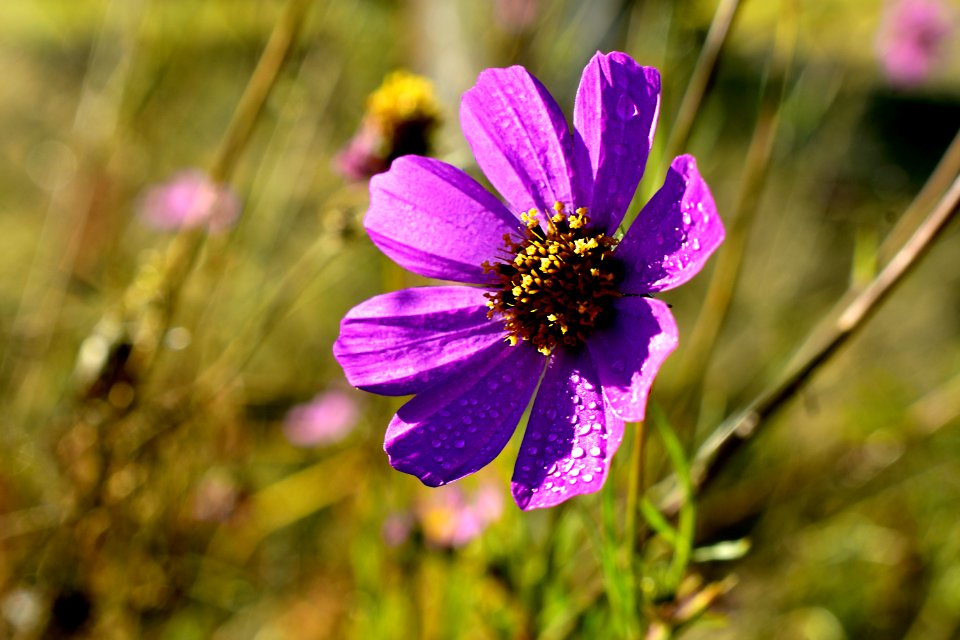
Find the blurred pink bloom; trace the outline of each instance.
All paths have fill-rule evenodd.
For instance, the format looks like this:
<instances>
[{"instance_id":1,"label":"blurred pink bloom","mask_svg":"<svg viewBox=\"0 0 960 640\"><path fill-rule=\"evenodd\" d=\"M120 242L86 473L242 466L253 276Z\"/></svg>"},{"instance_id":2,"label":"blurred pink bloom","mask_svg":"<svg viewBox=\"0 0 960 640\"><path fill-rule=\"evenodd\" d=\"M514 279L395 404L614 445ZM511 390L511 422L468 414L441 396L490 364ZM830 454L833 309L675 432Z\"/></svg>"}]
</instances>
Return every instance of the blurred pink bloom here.
<instances>
[{"instance_id":1,"label":"blurred pink bloom","mask_svg":"<svg viewBox=\"0 0 960 640\"><path fill-rule=\"evenodd\" d=\"M140 217L149 225L158 229L171 230L182 228L190 228L206 225L211 233L219 233L225 231L236 221L241 207L238 197L227 187L213 183L206 174L198 170L193 169L178 172L168 182L149 188L142 197L139 208Z\"/></svg>"},{"instance_id":2,"label":"blurred pink bloom","mask_svg":"<svg viewBox=\"0 0 960 640\"><path fill-rule=\"evenodd\" d=\"M342 439L351 432L358 420L359 412L356 400L349 393L339 390L330 390L319 394L307 403L295 406L287 413L284 423L284 432L287 438L292 444L305 447L332 444Z\"/></svg>"},{"instance_id":3,"label":"blurred pink bloom","mask_svg":"<svg viewBox=\"0 0 960 640\"><path fill-rule=\"evenodd\" d=\"M227 474L221 471L210 471L204 477L194 492L192 500L192 510L193 516L197 521L212 522L222 522L227 520L234 512L239 502L240 492L234 480Z\"/></svg>"},{"instance_id":4,"label":"blurred pink bloom","mask_svg":"<svg viewBox=\"0 0 960 640\"><path fill-rule=\"evenodd\" d=\"M388 515L383 522L381 532L385 543L390 547L398 547L408 540L413 526L413 519L411 514L407 512L396 512Z\"/></svg>"},{"instance_id":5,"label":"blurred pink bloom","mask_svg":"<svg viewBox=\"0 0 960 640\"><path fill-rule=\"evenodd\" d=\"M877 48L885 73L892 83L902 87L916 86L925 80L939 61L945 57L945 48L954 30L953 17L949 8L940 0L896 0L888 5L878 33Z\"/></svg>"},{"instance_id":6,"label":"blurred pink bloom","mask_svg":"<svg viewBox=\"0 0 960 640\"><path fill-rule=\"evenodd\" d=\"M540 0L495 0L494 11L496 21L507 31L518 32L529 29L535 22L540 12Z\"/></svg>"},{"instance_id":7,"label":"blurred pink bloom","mask_svg":"<svg viewBox=\"0 0 960 640\"><path fill-rule=\"evenodd\" d=\"M461 547L477 537L491 524L501 517L503 510L503 497L494 484L484 484L474 492L468 492L457 485L450 485L431 490L418 505L416 512L421 524L426 542L432 546L445 547Z\"/></svg>"}]
</instances>

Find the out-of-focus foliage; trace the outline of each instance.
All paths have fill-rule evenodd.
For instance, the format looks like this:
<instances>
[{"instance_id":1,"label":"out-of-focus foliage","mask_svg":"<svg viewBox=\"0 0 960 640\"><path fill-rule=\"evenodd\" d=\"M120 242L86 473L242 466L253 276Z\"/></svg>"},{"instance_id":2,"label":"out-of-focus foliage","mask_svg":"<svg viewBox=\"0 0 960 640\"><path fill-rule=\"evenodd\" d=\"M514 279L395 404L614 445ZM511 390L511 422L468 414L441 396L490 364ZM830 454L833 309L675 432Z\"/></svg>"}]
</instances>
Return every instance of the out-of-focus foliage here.
<instances>
[{"instance_id":1,"label":"out-of-focus foliage","mask_svg":"<svg viewBox=\"0 0 960 640\"><path fill-rule=\"evenodd\" d=\"M594 51L619 49L661 70L664 82L660 130L640 192L651 194L666 170L665 146L714 11L714 1L316 0L229 184L244 208L234 229L206 240L145 376L130 377L126 363L138 357L123 314L152 300L172 234L148 226L135 216L142 193L188 167L209 167L284 3L272 0L6 0L0 4L0 386L0 638L527 638L608 637L621 631L622 585L609 577L619 558L634 428L630 429L605 491L546 512L523 513L508 504L468 540L433 536L441 507L444 526L467 511L390 469L382 452L383 430L402 399L354 396L361 413L352 432L323 446L294 446L283 429L289 410L344 382L330 350L345 310L376 293L424 282L386 262L360 230L367 191L338 177L333 160L361 125L366 98L392 70L408 69L432 79L443 110L436 155L478 175L457 125L458 98L483 68L520 63L537 75L563 104L571 105L581 69ZM698 503L696 545L686 576L663 594L671 549L663 537L651 537L638 552L645 573L635 586L636 606L663 618L708 609L682 638L954 638L960 631L960 251L955 225L857 338L729 465ZM960 45L954 36L926 80L908 89L891 86L877 57L880 2L746 2L734 22L685 150L694 154L729 225L765 89L776 73L776 49L794 37L773 146L729 315L710 361L689 363L685 340L701 314L708 276L666 295L680 325L681 347L667 362L652 394L689 451L727 415L773 382L806 336L849 288L873 278L885 238L946 149L960 125ZM481 496L493 486L506 500L516 438L490 469L462 482L466 495ZM671 469L659 439L650 436L644 472L647 487ZM702 390L690 395L689 372L703 373Z\"/></svg>"}]
</instances>

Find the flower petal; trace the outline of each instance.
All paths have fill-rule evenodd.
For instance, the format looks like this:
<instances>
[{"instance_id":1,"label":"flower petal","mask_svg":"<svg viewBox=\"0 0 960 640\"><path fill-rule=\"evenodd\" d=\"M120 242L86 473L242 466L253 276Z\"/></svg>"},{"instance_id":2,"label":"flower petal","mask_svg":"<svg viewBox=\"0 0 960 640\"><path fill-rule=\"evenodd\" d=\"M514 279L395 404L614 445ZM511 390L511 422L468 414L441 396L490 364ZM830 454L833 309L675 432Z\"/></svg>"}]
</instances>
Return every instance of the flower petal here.
<instances>
[{"instance_id":1,"label":"flower petal","mask_svg":"<svg viewBox=\"0 0 960 640\"><path fill-rule=\"evenodd\" d=\"M518 506L525 510L554 506L576 495L598 491L604 484L611 460L622 439L624 422L605 407L595 366L585 348L576 353L555 352L539 389L521 445L512 480L512 492Z\"/></svg>"},{"instance_id":2,"label":"flower petal","mask_svg":"<svg viewBox=\"0 0 960 640\"><path fill-rule=\"evenodd\" d=\"M458 375L450 376L414 397L399 410L388 427L384 447L391 465L397 470L417 476L425 485L439 486L479 470L495 458L510 439L535 389L544 365L544 357L525 342L515 346L502 344L494 357Z\"/></svg>"},{"instance_id":3,"label":"flower petal","mask_svg":"<svg viewBox=\"0 0 960 640\"><path fill-rule=\"evenodd\" d=\"M694 158L684 154L674 160L663 185L638 215L614 254L627 266L625 279L621 285L621 292L641 294L671 289L688 281L700 270L708 258L724 239L724 229L709 189L699 173Z\"/></svg>"},{"instance_id":4,"label":"flower petal","mask_svg":"<svg viewBox=\"0 0 960 640\"><path fill-rule=\"evenodd\" d=\"M588 346L596 366L604 397L610 410L625 421L643 421L649 390L660 367L667 357L677 347L678 337L676 324L668 306L661 301L643 297L625 297L616 301L614 308L615 319L612 325L590 336Z\"/></svg>"},{"instance_id":5,"label":"flower petal","mask_svg":"<svg viewBox=\"0 0 960 640\"><path fill-rule=\"evenodd\" d=\"M594 224L610 235L617 229L632 199L643 173L652 144L659 112L661 83L659 72L654 67L642 67L628 55L616 52L605 55L598 52L583 71L574 109L574 129L580 134L588 151L593 179L591 217Z\"/></svg>"},{"instance_id":6,"label":"flower petal","mask_svg":"<svg viewBox=\"0 0 960 640\"><path fill-rule=\"evenodd\" d=\"M490 359L497 345L504 343L505 332L502 324L488 319L484 290L463 286L444 286L407 289L374 297L351 309L341 322L341 332L333 347L334 354L352 385L370 392L388 395L404 395L418 392L451 374L469 362Z\"/></svg>"},{"instance_id":7,"label":"flower petal","mask_svg":"<svg viewBox=\"0 0 960 640\"><path fill-rule=\"evenodd\" d=\"M488 179L509 203L516 214L534 208L544 213L550 211L556 202L577 206L584 201L584 191L577 180L589 180L589 165L584 151L580 171L574 166L573 139L563 112L542 84L522 67L515 66L505 69L488 69L481 73L476 84L463 95L460 109L461 127L479 165Z\"/></svg>"},{"instance_id":8,"label":"flower petal","mask_svg":"<svg viewBox=\"0 0 960 640\"><path fill-rule=\"evenodd\" d=\"M494 276L484 273L481 265L486 261L494 261L504 246L503 235L507 233L518 234L519 221L494 196L461 170L437 160L415 156L404 156L394 161L389 171L372 178L370 184L370 207L363 223L373 242L388 256L403 267L424 276L468 283L489 283L495 280Z\"/></svg>"}]
</instances>

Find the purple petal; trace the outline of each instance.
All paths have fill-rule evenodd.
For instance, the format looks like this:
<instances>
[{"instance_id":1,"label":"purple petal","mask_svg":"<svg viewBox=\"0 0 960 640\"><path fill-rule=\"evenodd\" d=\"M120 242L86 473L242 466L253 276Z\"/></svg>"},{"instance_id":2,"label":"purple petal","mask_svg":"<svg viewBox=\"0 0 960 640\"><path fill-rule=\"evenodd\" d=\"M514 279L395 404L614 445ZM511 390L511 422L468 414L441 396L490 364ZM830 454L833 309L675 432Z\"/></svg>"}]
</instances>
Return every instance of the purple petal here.
<instances>
[{"instance_id":1,"label":"purple petal","mask_svg":"<svg viewBox=\"0 0 960 640\"><path fill-rule=\"evenodd\" d=\"M436 160L415 156L404 156L394 161L388 172L372 177L370 184L370 207L363 223L373 242L386 254L403 267L424 276L468 283L486 283L494 281L494 276L483 273L482 262L495 260L504 247L503 235L507 233L517 234L519 222L496 198L461 170Z\"/></svg>"},{"instance_id":2,"label":"purple petal","mask_svg":"<svg viewBox=\"0 0 960 640\"><path fill-rule=\"evenodd\" d=\"M661 82L657 68L641 66L626 54L616 52L606 55L598 52L584 69L574 108L574 128L582 137L589 155L593 179L591 218L595 226L611 234L617 229L632 199L643 173L652 144L659 111Z\"/></svg>"},{"instance_id":3,"label":"purple petal","mask_svg":"<svg viewBox=\"0 0 960 640\"><path fill-rule=\"evenodd\" d=\"M488 320L483 289L459 286L417 288L388 293L369 299L349 311L341 322L341 332L333 347L334 354L352 385L370 392L387 395L404 395L418 392L451 374L468 362L487 360L496 353L498 345L504 343L505 332L502 323Z\"/></svg>"},{"instance_id":4,"label":"purple petal","mask_svg":"<svg viewBox=\"0 0 960 640\"><path fill-rule=\"evenodd\" d=\"M534 208L542 212L550 211L556 202L583 207L585 193L578 180L589 180L589 166L584 152L579 172L574 166L573 139L563 112L542 84L522 67L515 66L504 69L489 69L482 72L477 82L462 98L460 113L463 132L481 169L493 185L504 196L516 214Z\"/></svg>"},{"instance_id":5,"label":"purple petal","mask_svg":"<svg viewBox=\"0 0 960 640\"><path fill-rule=\"evenodd\" d=\"M643 421L650 388L663 362L676 347L678 342L677 327L668 306L661 301L642 297L626 297L616 300L614 324L590 336L588 346L596 366L604 397L611 411L626 421Z\"/></svg>"},{"instance_id":6,"label":"purple petal","mask_svg":"<svg viewBox=\"0 0 960 640\"><path fill-rule=\"evenodd\" d=\"M424 483L431 486L439 486L479 470L493 460L509 441L535 389L544 365L544 358L526 342L512 347L502 342L495 356L487 361L444 379L416 396L399 410L387 429L385 447L391 465L397 470L417 476Z\"/></svg>"},{"instance_id":7,"label":"purple petal","mask_svg":"<svg viewBox=\"0 0 960 640\"><path fill-rule=\"evenodd\" d=\"M616 255L626 266L626 275L621 287L623 293L643 294L671 289L688 281L700 270L708 258L724 239L724 229L708 187L701 177L693 156L681 155L674 160L661 188L640 212L616 250Z\"/></svg>"},{"instance_id":8,"label":"purple petal","mask_svg":"<svg viewBox=\"0 0 960 640\"><path fill-rule=\"evenodd\" d=\"M605 408L596 368L585 348L576 353L555 351L536 397L514 470L512 490L516 502L524 510L553 506L579 494L596 492L603 486L612 458L622 439L624 422Z\"/></svg>"}]
</instances>

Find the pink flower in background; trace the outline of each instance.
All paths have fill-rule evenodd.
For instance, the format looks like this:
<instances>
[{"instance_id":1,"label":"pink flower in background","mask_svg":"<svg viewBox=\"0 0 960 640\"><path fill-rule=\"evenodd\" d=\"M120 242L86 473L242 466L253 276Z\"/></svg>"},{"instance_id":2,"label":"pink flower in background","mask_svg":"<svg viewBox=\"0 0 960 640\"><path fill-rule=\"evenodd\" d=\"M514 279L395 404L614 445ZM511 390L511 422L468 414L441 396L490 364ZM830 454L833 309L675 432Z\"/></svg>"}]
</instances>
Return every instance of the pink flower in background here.
<instances>
[{"instance_id":1,"label":"pink flower in background","mask_svg":"<svg viewBox=\"0 0 960 640\"><path fill-rule=\"evenodd\" d=\"M877 42L878 52L885 72L892 83L905 87L916 86L925 80L939 61L945 57L946 46L954 30L953 17L948 7L939 0L897 0L888 6L879 31Z\"/></svg>"},{"instance_id":2,"label":"pink flower in background","mask_svg":"<svg viewBox=\"0 0 960 640\"><path fill-rule=\"evenodd\" d=\"M385 543L390 547L398 547L408 540L414 523L412 514L408 512L396 512L390 514L385 518L381 528L381 532Z\"/></svg>"},{"instance_id":3,"label":"pink flower in background","mask_svg":"<svg viewBox=\"0 0 960 640\"><path fill-rule=\"evenodd\" d=\"M211 233L219 233L225 231L236 221L241 207L238 197L227 187L216 184L202 171L192 169L178 172L167 182L151 188L143 195L139 207L139 215L149 225L157 229L172 230L183 228L192 228L205 225Z\"/></svg>"},{"instance_id":4,"label":"pink flower in background","mask_svg":"<svg viewBox=\"0 0 960 640\"><path fill-rule=\"evenodd\" d=\"M526 30L533 26L540 13L540 0L495 0L494 7L494 15L497 22L507 31L518 32Z\"/></svg>"},{"instance_id":5,"label":"pink flower in background","mask_svg":"<svg viewBox=\"0 0 960 640\"><path fill-rule=\"evenodd\" d=\"M284 423L284 432L288 440L294 445L307 447L331 444L341 440L351 432L357 423L359 412L356 401L349 393L339 390L329 390L315 396L311 401L294 407L287 413Z\"/></svg>"},{"instance_id":6,"label":"pink flower in background","mask_svg":"<svg viewBox=\"0 0 960 640\"><path fill-rule=\"evenodd\" d=\"M501 517L503 510L503 497L493 484L485 484L470 493L456 485L446 486L432 491L418 504L416 512L421 524L426 542L430 545L441 547L460 547L479 536L487 527Z\"/></svg>"}]
</instances>

